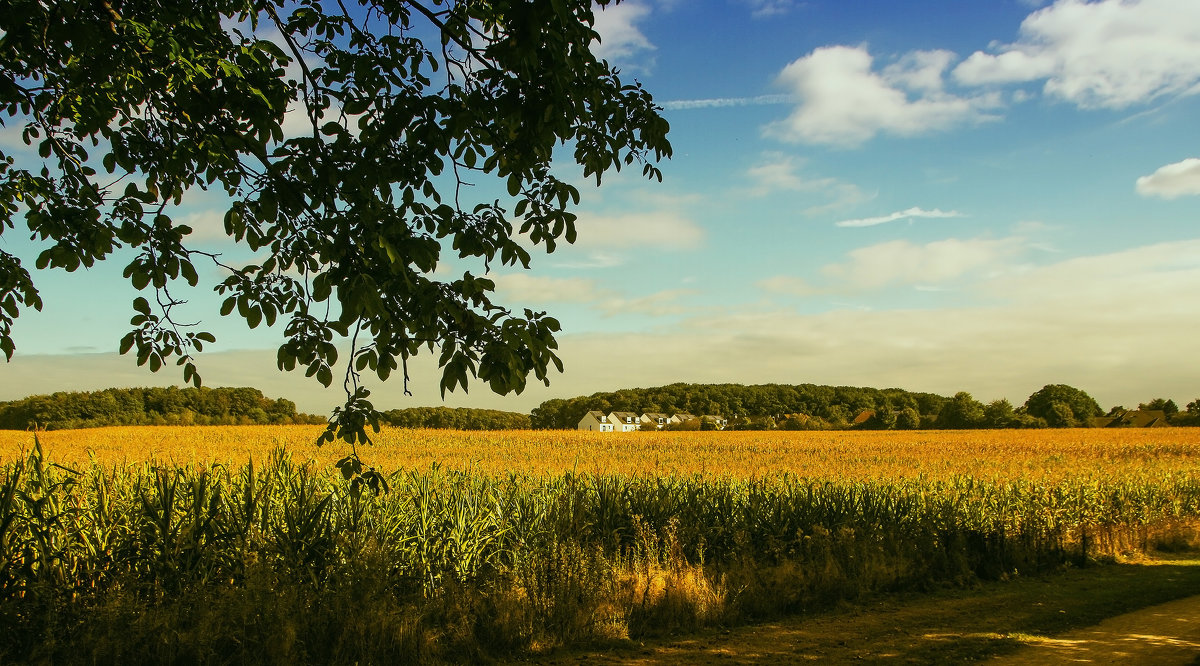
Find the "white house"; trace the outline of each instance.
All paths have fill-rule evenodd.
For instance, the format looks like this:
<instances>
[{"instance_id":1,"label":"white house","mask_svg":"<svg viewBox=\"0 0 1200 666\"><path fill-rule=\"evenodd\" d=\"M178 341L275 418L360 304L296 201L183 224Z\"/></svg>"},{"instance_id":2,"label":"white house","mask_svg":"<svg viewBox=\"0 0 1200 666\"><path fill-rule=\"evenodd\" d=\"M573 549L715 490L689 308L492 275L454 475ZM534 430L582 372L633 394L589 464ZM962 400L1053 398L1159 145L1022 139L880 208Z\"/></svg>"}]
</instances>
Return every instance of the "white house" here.
<instances>
[{"instance_id":1,"label":"white house","mask_svg":"<svg viewBox=\"0 0 1200 666\"><path fill-rule=\"evenodd\" d=\"M626 432L635 431L639 429L641 425L641 419L636 413L630 412L620 412L614 411L608 415L608 418L613 425L615 432Z\"/></svg>"},{"instance_id":2,"label":"white house","mask_svg":"<svg viewBox=\"0 0 1200 666\"><path fill-rule=\"evenodd\" d=\"M676 413L670 418L669 422L675 424L680 424L689 421L697 419L695 415L688 413Z\"/></svg>"},{"instance_id":3,"label":"white house","mask_svg":"<svg viewBox=\"0 0 1200 666\"><path fill-rule=\"evenodd\" d=\"M613 423L608 416L599 411L588 411L580 421L578 425L579 430L603 432L614 432L614 427Z\"/></svg>"},{"instance_id":4,"label":"white house","mask_svg":"<svg viewBox=\"0 0 1200 666\"><path fill-rule=\"evenodd\" d=\"M663 413L645 413L640 418L643 426L653 427L659 430L670 422L670 416Z\"/></svg>"}]
</instances>

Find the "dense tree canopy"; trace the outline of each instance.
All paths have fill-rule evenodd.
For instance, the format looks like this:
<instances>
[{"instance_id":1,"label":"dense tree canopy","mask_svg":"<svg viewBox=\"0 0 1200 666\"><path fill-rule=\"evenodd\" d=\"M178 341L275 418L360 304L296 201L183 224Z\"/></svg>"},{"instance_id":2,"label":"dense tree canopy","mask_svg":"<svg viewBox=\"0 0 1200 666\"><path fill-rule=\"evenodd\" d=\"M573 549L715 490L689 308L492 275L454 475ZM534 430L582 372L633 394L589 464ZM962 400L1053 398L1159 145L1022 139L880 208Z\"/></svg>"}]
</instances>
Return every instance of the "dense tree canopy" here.
<instances>
[{"instance_id":1,"label":"dense tree canopy","mask_svg":"<svg viewBox=\"0 0 1200 666\"><path fill-rule=\"evenodd\" d=\"M390 426L409 428L424 428L470 430L521 430L530 428L530 416L526 414L499 410L470 408L429 407L409 408L383 411L381 420Z\"/></svg>"},{"instance_id":2,"label":"dense tree canopy","mask_svg":"<svg viewBox=\"0 0 1200 666\"><path fill-rule=\"evenodd\" d=\"M114 388L91 392L60 392L48 395L35 395L18 400L0 403L0 429L62 429L127 425L227 425L321 423L325 418L297 413L295 404L289 400L267 398L258 389L246 387L198 388L155 387L151 388Z\"/></svg>"},{"instance_id":3,"label":"dense tree canopy","mask_svg":"<svg viewBox=\"0 0 1200 666\"><path fill-rule=\"evenodd\" d=\"M1030 415L1044 419L1052 427L1089 426L1093 418L1104 413L1101 407L1089 394L1072 386L1060 384L1047 385L1030 395L1025 404L1025 410Z\"/></svg>"},{"instance_id":4,"label":"dense tree canopy","mask_svg":"<svg viewBox=\"0 0 1200 666\"><path fill-rule=\"evenodd\" d=\"M439 358L442 392L462 387L475 375L498 393L522 390L530 373L543 382L560 362L556 354L557 321L541 312L513 310L491 300L494 284L485 274L495 264L529 267L530 253L520 237L551 252L559 240L573 241L578 190L549 169L555 151L570 151L586 178L634 164L649 178L661 177L656 164L670 154L666 122L644 88L627 82L588 48L596 39L592 0L360 0L332 3L309 0L81 1L0 1L0 130L20 132L28 149L0 148L0 234L15 231L19 219L40 248L35 267L74 271L106 259L121 247L134 249L124 272L134 289L132 329L119 346L155 370L174 360L187 380L200 385L194 355L215 337L192 325L172 287L198 284L214 264L227 272L215 288L224 298L221 315L237 314L251 327L283 323L279 368L300 368L327 386L342 372L348 401L332 418L331 429L353 443L366 438L365 426L377 417L358 373L387 378L423 349ZM218 254L196 250L176 208L196 188L225 194L224 233L257 254L252 265L226 265ZM29 266L0 249L0 349L8 359L14 354L12 327L21 309L43 305ZM434 272L446 251L481 264L482 272L447 278ZM508 198L472 200L469 186L483 178L505 186ZM339 365L338 344L351 348Z\"/></svg>"}]
</instances>

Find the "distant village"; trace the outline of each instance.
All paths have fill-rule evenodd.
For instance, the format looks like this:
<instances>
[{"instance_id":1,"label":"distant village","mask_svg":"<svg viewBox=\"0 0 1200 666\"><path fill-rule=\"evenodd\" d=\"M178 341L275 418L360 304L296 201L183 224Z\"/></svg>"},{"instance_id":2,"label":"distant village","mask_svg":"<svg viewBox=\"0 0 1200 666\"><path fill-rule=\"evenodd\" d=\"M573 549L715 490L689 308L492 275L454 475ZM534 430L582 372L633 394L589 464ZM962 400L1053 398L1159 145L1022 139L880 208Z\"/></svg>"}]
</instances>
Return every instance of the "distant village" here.
<instances>
[{"instance_id":1,"label":"distant village","mask_svg":"<svg viewBox=\"0 0 1200 666\"><path fill-rule=\"evenodd\" d=\"M728 425L728 421L720 416L712 415L698 416L686 413L669 415L661 413L646 413L639 415L633 412L614 411L608 414L594 410L587 412L578 424L578 430L601 432L627 432L645 429L659 429L679 427L683 429L724 430Z\"/></svg>"}]
</instances>

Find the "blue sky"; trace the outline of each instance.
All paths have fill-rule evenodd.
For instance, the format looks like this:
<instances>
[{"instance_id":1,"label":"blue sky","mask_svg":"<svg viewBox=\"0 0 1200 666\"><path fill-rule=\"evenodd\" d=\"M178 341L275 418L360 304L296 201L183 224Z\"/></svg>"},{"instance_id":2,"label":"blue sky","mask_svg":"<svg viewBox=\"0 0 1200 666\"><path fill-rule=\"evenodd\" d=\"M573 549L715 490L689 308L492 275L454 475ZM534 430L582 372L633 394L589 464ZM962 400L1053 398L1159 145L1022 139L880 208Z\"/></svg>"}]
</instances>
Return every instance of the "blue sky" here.
<instances>
[{"instance_id":1,"label":"blue sky","mask_svg":"<svg viewBox=\"0 0 1200 666\"><path fill-rule=\"evenodd\" d=\"M665 108L675 152L659 185L622 172L596 189L565 162L559 173L577 179L583 192L577 245L535 257L531 271L496 271L502 302L550 310L561 320L565 374L515 397L493 397L482 385L445 403L526 410L548 398L677 381L815 383L905 388L950 394L965 389L982 401L1005 397L1018 404L1045 383L1068 383L1087 390L1106 407L1164 396L1183 404L1200 396L1193 331L1200 330L1200 130L1200 4L1193 0L932 2L743 0L629 0L599 14L597 52L643 83ZM0 370L0 400L45 391L178 381L166 370L155 376L113 353L128 321L130 293L116 262L85 275L39 274L46 312L22 314L17 324L18 358ZM280 331L247 332L215 315L216 298L197 291L192 303L220 340L200 364L209 385L254 385L320 412L339 402L340 393L274 370L272 350ZM380 408L441 404L432 367L417 366L411 399L394 383L374 386ZM230 251L218 234L220 202L197 195L183 209L211 247ZM445 275L476 267L445 261ZM480 199L499 195L481 183Z\"/></svg>"}]
</instances>

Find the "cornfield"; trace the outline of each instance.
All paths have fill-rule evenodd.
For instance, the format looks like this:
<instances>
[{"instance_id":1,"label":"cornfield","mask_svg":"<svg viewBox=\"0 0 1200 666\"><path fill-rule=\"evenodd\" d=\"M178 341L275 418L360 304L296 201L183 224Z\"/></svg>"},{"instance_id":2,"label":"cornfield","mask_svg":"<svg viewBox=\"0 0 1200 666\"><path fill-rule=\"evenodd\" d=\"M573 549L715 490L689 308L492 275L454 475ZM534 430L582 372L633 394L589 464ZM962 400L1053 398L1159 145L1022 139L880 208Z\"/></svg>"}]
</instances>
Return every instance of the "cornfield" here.
<instances>
[{"instance_id":1,"label":"cornfield","mask_svg":"<svg viewBox=\"0 0 1200 666\"><path fill-rule=\"evenodd\" d=\"M462 659L614 637L627 637L806 610L885 590L1021 575L1100 557L1134 553L1187 537L1200 512L1200 432L1185 429L880 433L636 433L384 431L362 456L386 471L390 492L376 494L347 485L331 463L344 452L313 447L319 428L291 427L123 428L0 435L0 627L13 639L0 647L0 661L244 661L251 649L254 661L325 662Z\"/></svg>"},{"instance_id":2,"label":"cornfield","mask_svg":"<svg viewBox=\"0 0 1200 666\"><path fill-rule=\"evenodd\" d=\"M931 431L733 432L710 433L672 432L594 433L575 431L475 431L385 429L373 438L377 445L361 450L363 458L383 470L424 469L435 463L444 468L490 474L521 473L559 475L569 471L582 474L762 478L786 474L815 479L891 480L905 478L949 479L960 475L1001 481L1019 479L1052 482L1083 476L1097 478L1152 475L1192 470L1200 460L1200 428ZM313 444L322 426L248 426L150 427L134 426L43 432L38 435L48 457L61 464L88 465L93 458L103 466L154 461L164 464L243 464L252 458L262 461L276 449L286 449L293 458L324 469L346 453L336 447L317 448ZM31 433L0 430L0 462L19 460L33 445Z\"/></svg>"}]
</instances>

